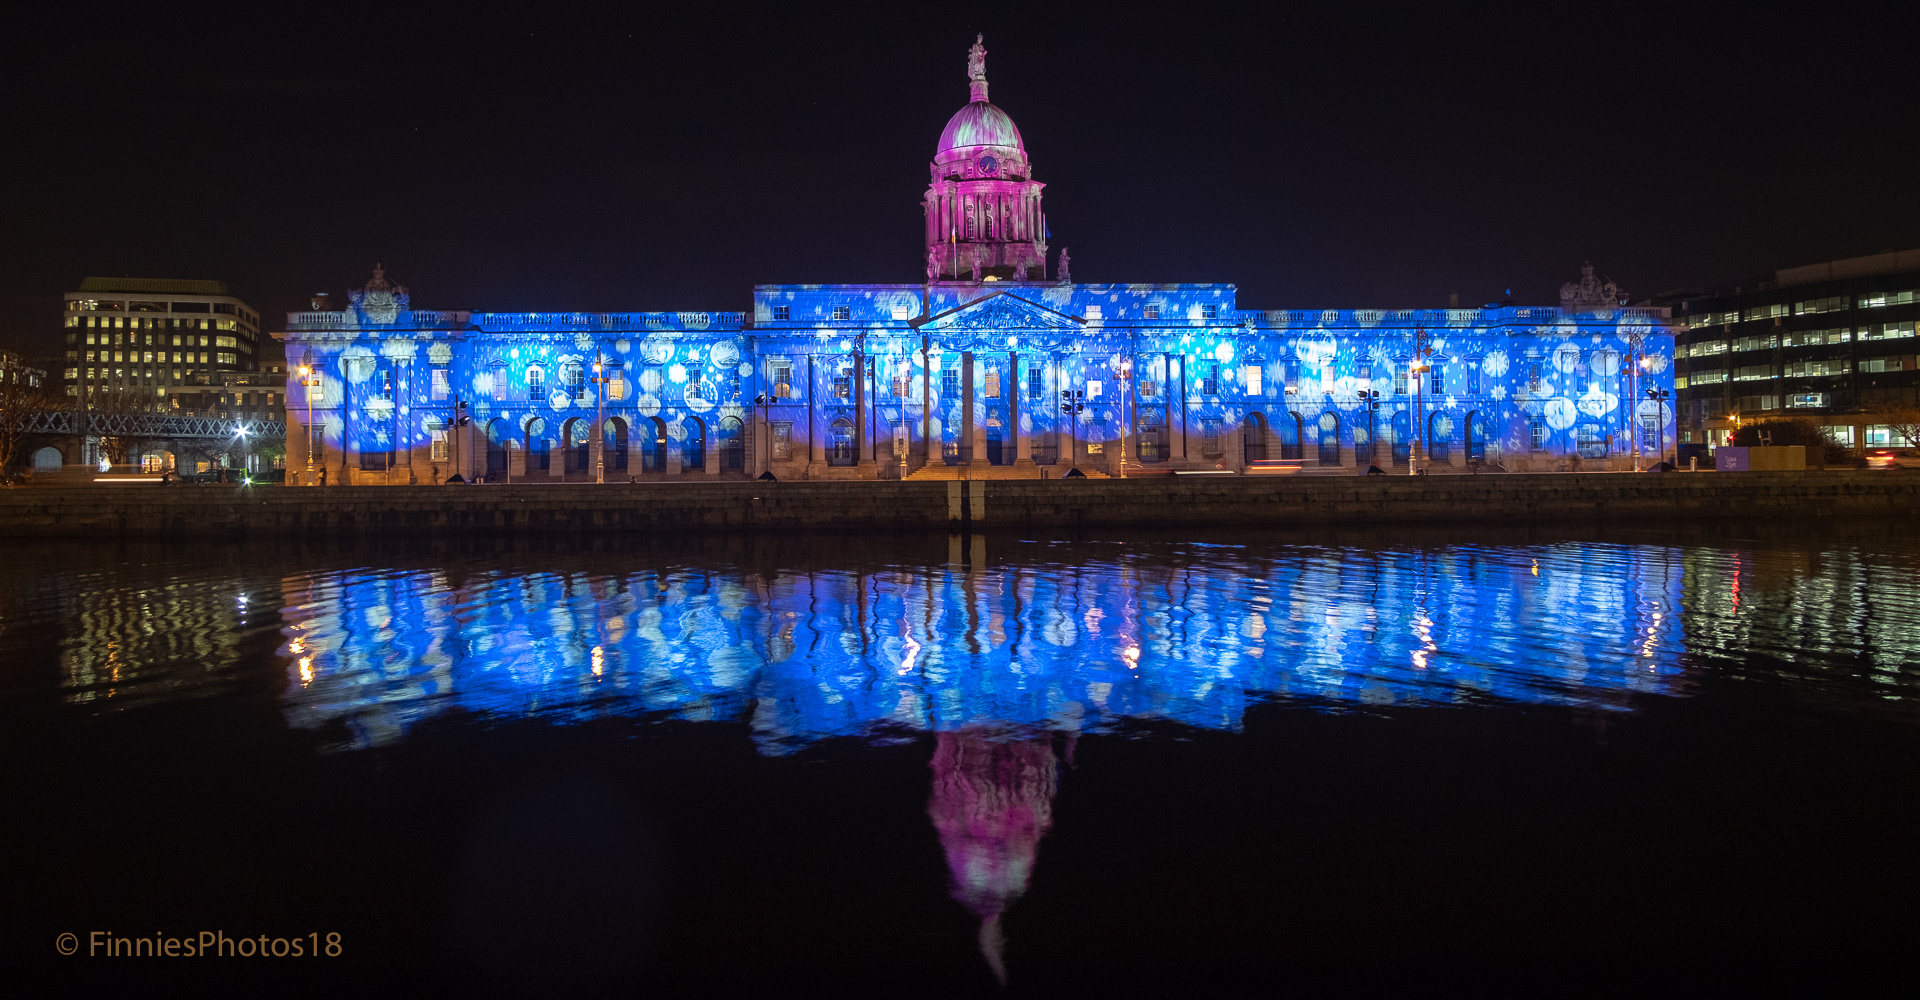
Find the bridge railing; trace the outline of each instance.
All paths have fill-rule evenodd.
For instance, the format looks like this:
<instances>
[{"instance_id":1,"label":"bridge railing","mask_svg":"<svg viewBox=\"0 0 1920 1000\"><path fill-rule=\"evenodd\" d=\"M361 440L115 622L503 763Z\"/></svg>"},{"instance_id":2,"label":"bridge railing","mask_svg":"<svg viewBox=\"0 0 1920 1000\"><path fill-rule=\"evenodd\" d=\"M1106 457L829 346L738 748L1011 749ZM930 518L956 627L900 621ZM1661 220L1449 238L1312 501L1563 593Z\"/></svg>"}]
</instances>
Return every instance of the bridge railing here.
<instances>
[{"instance_id":1,"label":"bridge railing","mask_svg":"<svg viewBox=\"0 0 1920 1000\"><path fill-rule=\"evenodd\" d=\"M286 422L237 417L221 417L193 415L59 411L33 411L27 415L24 428L27 433L182 439L225 439L238 436L243 430L248 438L280 439L286 436Z\"/></svg>"}]
</instances>

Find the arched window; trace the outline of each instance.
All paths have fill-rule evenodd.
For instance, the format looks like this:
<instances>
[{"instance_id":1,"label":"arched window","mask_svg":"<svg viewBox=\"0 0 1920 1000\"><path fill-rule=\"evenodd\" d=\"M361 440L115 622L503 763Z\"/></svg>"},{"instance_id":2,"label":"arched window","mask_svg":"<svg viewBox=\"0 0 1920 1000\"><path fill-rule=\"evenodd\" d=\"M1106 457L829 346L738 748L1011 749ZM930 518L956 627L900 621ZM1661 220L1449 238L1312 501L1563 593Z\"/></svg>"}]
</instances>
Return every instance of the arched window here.
<instances>
[{"instance_id":1,"label":"arched window","mask_svg":"<svg viewBox=\"0 0 1920 1000\"><path fill-rule=\"evenodd\" d=\"M1409 461L1410 447L1412 439L1411 418L1407 411L1401 410L1393 415L1391 422L1391 457L1394 464L1405 464Z\"/></svg>"},{"instance_id":2,"label":"arched window","mask_svg":"<svg viewBox=\"0 0 1920 1000\"><path fill-rule=\"evenodd\" d=\"M1486 456L1486 445L1487 429L1485 419L1479 412L1468 413L1466 424L1466 457L1468 465L1478 465L1484 463Z\"/></svg>"},{"instance_id":3,"label":"arched window","mask_svg":"<svg viewBox=\"0 0 1920 1000\"><path fill-rule=\"evenodd\" d=\"M1265 460L1267 456L1266 433L1265 421L1259 413L1249 413L1243 427L1243 462L1249 463Z\"/></svg>"},{"instance_id":4,"label":"arched window","mask_svg":"<svg viewBox=\"0 0 1920 1000\"><path fill-rule=\"evenodd\" d=\"M628 468L628 434L625 422L616 418L609 418L603 425L603 463L606 470L625 472Z\"/></svg>"},{"instance_id":5,"label":"arched window","mask_svg":"<svg viewBox=\"0 0 1920 1000\"><path fill-rule=\"evenodd\" d=\"M839 466L850 466L855 464L854 436L852 423L847 418L838 418L831 423L828 432L828 456L830 465Z\"/></svg>"},{"instance_id":6,"label":"arched window","mask_svg":"<svg viewBox=\"0 0 1920 1000\"><path fill-rule=\"evenodd\" d=\"M1319 436L1318 459L1320 466L1336 466L1340 464L1339 446L1339 417L1331 411L1324 411L1319 418Z\"/></svg>"},{"instance_id":7,"label":"arched window","mask_svg":"<svg viewBox=\"0 0 1920 1000\"><path fill-rule=\"evenodd\" d=\"M1444 413L1434 413L1429 417L1428 456L1431 461L1438 464L1450 464L1452 418Z\"/></svg>"},{"instance_id":8,"label":"arched window","mask_svg":"<svg viewBox=\"0 0 1920 1000\"><path fill-rule=\"evenodd\" d=\"M1288 412L1279 416L1277 425L1281 448L1280 458L1284 460L1301 460L1303 456L1301 440L1302 423L1298 413Z\"/></svg>"},{"instance_id":9,"label":"arched window","mask_svg":"<svg viewBox=\"0 0 1920 1000\"><path fill-rule=\"evenodd\" d=\"M705 472L706 435L705 426L699 418L689 416L684 419L683 425L685 436L682 442L682 466L684 470Z\"/></svg>"},{"instance_id":10,"label":"arched window","mask_svg":"<svg viewBox=\"0 0 1920 1000\"><path fill-rule=\"evenodd\" d=\"M718 443L721 450L723 468L730 470L744 470L745 449L744 444L743 425L739 418L728 416L721 419L718 431Z\"/></svg>"},{"instance_id":11,"label":"arched window","mask_svg":"<svg viewBox=\"0 0 1920 1000\"><path fill-rule=\"evenodd\" d=\"M985 238L992 239L994 234L994 225L992 217L989 214L984 217L983 224L983 231Z\"/></svg>"}]
</instances>

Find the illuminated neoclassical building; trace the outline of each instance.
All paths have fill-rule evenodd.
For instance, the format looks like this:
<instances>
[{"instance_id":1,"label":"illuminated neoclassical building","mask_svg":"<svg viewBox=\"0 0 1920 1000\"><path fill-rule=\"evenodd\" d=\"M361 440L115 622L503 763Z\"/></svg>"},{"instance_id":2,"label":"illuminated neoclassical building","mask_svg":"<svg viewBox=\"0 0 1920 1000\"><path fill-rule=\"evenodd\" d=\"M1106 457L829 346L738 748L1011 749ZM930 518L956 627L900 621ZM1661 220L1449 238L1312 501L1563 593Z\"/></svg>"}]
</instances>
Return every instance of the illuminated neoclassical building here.
<instances>
[{"instance_id":1,"label":"illuminated neoclassical building","mask_svg":"<svg viewBox=\"0 0 1920 1000\"><path fill-rule=\"evenodd\" d=\"M1074 283L1066 248L1051 256L1041 185L1013 119L987 100L984 47L976 41L967 61L970 98L941 132L924 201L925 280L914 284L760 285L745 312L509 313L413 310L408 291L377 272L341 309L290 314L283 333L292 372L311 367L314 386L289 385L289 479L299 481L309 464L330 483L443 482L456 473L492 481L617 480L686 476L836 479L1059 476L1074 466L1093 475L1160 470L1239 470L1262 460L1322 469L1532 470L1629 467L1634 442L1648 461L1674 440L1672 404L1646 398L1646 389L1671 390L1673 332L1665 309L1632 308L1588 267L1555 307L1448 309L1242 309L1232 284Z\"/></svg>"}]
</instances>

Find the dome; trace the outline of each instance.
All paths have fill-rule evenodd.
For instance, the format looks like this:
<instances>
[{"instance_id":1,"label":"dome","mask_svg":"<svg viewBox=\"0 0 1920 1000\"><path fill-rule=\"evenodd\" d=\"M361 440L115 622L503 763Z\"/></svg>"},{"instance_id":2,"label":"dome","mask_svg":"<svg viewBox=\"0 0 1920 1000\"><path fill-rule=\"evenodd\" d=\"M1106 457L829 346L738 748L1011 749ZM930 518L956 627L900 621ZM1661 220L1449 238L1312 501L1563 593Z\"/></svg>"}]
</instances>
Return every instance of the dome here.
<instances>
[{"instance_id":1,"label":"dome","mask_svg":"<svg viewBox=\"0 0 1920 1000\"><path fill-rule=\"evenodd\" d=\"M1008 114L998 107L983 100L967 104L952 117L943 131L935 155L969 147L990 146L1012 147L1024 153L1024 147L1019 131Z\"/></svg>"}]
</instances>

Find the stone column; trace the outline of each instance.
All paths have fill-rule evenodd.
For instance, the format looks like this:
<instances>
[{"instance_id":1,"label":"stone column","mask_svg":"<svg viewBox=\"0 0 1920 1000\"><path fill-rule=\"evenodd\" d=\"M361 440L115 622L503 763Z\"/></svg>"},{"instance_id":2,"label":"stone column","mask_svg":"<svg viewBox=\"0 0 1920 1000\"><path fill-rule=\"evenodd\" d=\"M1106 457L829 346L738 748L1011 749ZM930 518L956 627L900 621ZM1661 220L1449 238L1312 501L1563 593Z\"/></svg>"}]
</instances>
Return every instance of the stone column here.
<instances>
[{"instance_id":1,"label":"stone column","mask_svg":"<svg viewBox=\"0 0 1920 1000\"><path fill-rule=\"evenodd\" d=\"M862 344L854 351L851 392L854 404L854 423L856 467L861 478L877 478L878 474L874 451L874 436L872 426L872 407L868 385L867 358Z\"/></svg>"},{"instance_id":2,"label":"stone column","mask_svg":"<svg viewBox=\"0 0 1920 1000\"><path fill-rule=\"evenodd\" d=\"M1010 398L1009 412L1016 443L1015 467L1024 468L1034 468L1030 427L1035 414L1029 412L1029 407L1034 405L1033 401L1022 395L1022 357L1018 354L1009 354L1009 373L1011 377L1013 392ZM1033 355L1028 355L1024 363L1029 367L1036 363ZM1044 410L1044 399L1036 409Z\"/></svg>"},{"instance_id":3,"label":"stone column","mask_svg":"<svg viewBox=\"0 0 1920 1000\"><path fill-rule=\"evenodd\" d=\"M976 353L967 352L962 355L965 406L964 411L964 440L970 443L971 453L968 464L972 466L990 466L985 445L984 411L985 405L981 394L982 370L984 362Z\"/></svg>"}]
</instances>

